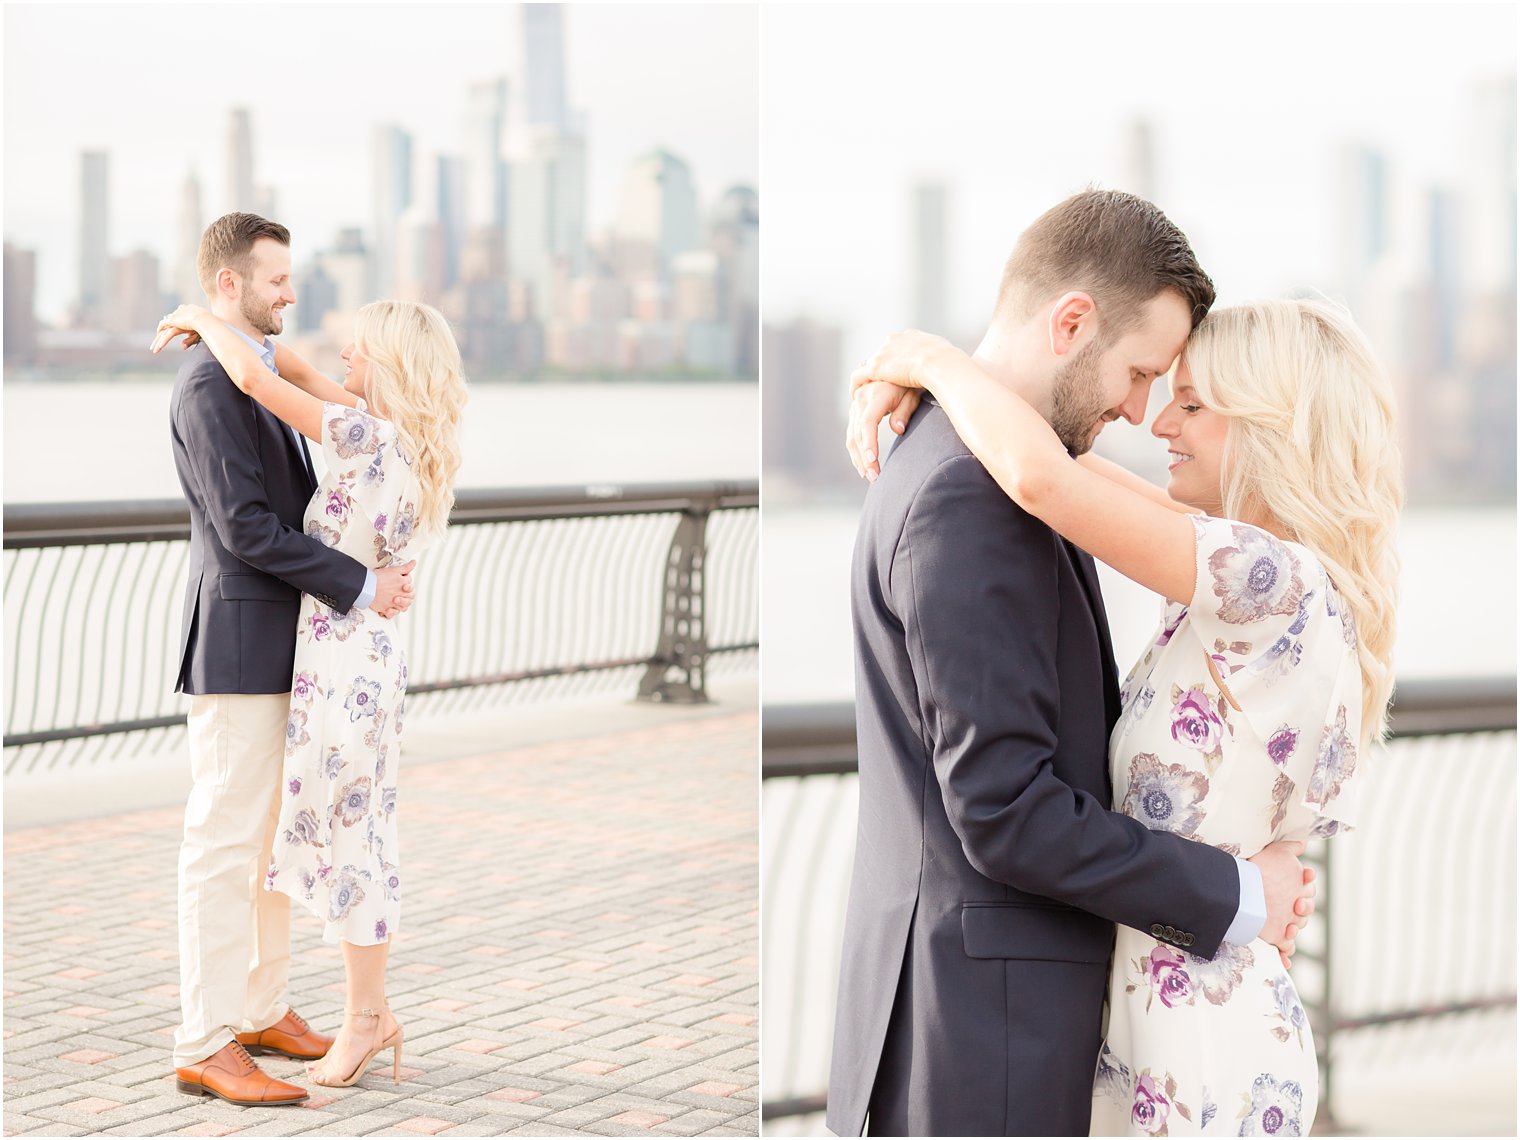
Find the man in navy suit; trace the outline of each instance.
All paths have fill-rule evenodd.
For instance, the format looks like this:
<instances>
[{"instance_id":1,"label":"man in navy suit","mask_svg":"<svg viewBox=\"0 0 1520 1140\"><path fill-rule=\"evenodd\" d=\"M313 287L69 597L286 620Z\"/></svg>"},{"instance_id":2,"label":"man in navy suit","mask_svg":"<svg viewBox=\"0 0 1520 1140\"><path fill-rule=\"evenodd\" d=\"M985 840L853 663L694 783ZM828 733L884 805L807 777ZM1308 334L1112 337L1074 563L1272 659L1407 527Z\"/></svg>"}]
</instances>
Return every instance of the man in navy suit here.
<instances>
[{"instance_id":1,"label":"man in navy suit","mask_svg":"<svg viewBox=\"0 0 1520 1140\"><path fill-rule=\"evenodd\" d=\"M1265 938L1291 949L1287 928L1303 885L1296 845L1275 845L1248 862L1112 812L1107 743L1119 713L1119 688L1093 560L1012 502L960 440L942 409L926 398L866 498L852 570L860 802L857 847L847 915L827 1110L829 1128L842 1135L894 1135L1086 1135L1115 922L1137 927L1194 954L1211 957L1222 942ZM1022 235L1005 270L996 312L975 359L1040 410L1073 454L1086 452L1104 424L1121 416L1138 424L1154 377L1167 370L1215 295L1182 234L1153 205L1127 194L1089 190L1051 209ZM1097 332L1080 353L1065 351L1081 321Z\"/></svg>"},{"instance_id":2,"label":"man in navy suit","mask_svg":"<svg viewBox=\"0 0 1520 1140\"><path fill-rule=\"evenodd\" d=\"M340 610L369 607L390 615L411 605L410 566L372 570L303 533L303 517L317 484L304 439L236 388L204 344L193 346L179 370L170 400L174 461L191 514L190 552L176 690L192 695L189 734L193 785L187 808L179 868L179 934L182 1022L175 1035L174 1056L179 1089L247 1105L295 1104L307 1098L305 1089L267 1076L251 1058L250 1052L311 1059L324 1055L332 1038L315 1032L283 999L290 969L289 896L262 889L276 829L301 592ZM202 236L197 271L211 309L258 350L273 372L283 309L294 302L287 228L247 212L217 218Z\"/></svg>"}]
</instances>

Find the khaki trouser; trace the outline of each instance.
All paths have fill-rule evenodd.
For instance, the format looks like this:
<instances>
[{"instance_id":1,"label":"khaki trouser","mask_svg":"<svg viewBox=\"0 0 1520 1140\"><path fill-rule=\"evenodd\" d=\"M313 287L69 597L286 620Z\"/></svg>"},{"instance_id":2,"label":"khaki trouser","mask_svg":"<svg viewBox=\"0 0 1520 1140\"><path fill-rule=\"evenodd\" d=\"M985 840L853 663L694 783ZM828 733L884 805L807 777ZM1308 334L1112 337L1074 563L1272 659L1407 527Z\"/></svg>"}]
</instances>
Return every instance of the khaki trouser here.
<instances>
[{"instance_id":1,"label":"khaki trouser","mask_svg":"<svg viewBox=\"0 0 1520 1140\"><path fill-rule=\"evenodd\" d=\"M194 695L188 722L192 781L179 863L179 944L182 1023L175 1033L174 1062L177 1068L195 1064L231 1042L235 1033L265 1029L285 1016L290 950L289 896L262 889L278 822L289 695Z\"/></svg>"}]
</instances>

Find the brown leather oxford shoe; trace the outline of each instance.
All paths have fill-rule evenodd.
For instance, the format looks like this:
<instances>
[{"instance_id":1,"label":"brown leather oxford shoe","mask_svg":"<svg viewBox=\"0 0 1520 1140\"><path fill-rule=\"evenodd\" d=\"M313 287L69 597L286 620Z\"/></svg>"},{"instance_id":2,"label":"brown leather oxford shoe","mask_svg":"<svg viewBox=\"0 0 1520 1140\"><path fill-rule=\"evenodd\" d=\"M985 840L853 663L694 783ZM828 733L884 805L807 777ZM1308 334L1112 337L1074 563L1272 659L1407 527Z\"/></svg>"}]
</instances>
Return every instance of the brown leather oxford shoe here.
<instances>
[{"instance_id":1,"label":"brown leather oxford shoe","mask_svg":"<svg viewBox=\"0 0 1520 1140\"><path fill-rule=\"evenodd\" d=\"M197 1096L215 1096L236 1105L254 1107L301 1103L310 1097L305 1089L273 1078L261 1070L241 1044L233 1041L202 1061L190 1066L176 1069L176 1083L178 1091Z\"/></svg>"},{"instance_id":2,"label":"brown leather oxford shoe","mask_svg":"<svg viewBox=\"0 0 1520 1140\"><path fill-rule=\"evenodd\" d=\"M259 1032L238 1034L236 1040L252 1055L274 1054L300 1060L316 1060L322 1058L331 1046L335 1038L315 1032L302 1017L290 1008L280 1021Z\"/></svg>"}]
</instances>

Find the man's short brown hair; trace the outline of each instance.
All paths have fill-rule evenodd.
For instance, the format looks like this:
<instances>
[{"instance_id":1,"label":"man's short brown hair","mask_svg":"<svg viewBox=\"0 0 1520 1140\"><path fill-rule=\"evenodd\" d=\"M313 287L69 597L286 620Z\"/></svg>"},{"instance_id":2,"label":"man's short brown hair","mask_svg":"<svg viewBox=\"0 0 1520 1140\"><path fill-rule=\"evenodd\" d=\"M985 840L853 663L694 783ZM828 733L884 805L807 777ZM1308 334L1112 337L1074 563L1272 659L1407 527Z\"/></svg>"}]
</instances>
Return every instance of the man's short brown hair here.
<instances>
[{"instance_id":1,"label":"man's short brown hair","mask_svg":"<svg viewBox=\"0 0 1520 1140\"><path fill-rule=\"evenodd\" d=\"M1044 213L1022 233L1003 270L996 311L998 315L1025 321L1039 305L1074 289L1089 293L1097 306L1105 343L1137 325L1144 305L1165 289L1177 291L1190 308L1195 329L1215 300L1214 284L1198 263L1185 236L1153 203L1121 191L1089 189L1069 198Z\"/></svg>"},{"instance_id":2,"label":"man's short brown hair","mask_svg":"<svg viewBox=\"0 0 1520 1140\"><path fill-rule=\"evenodd\" d=\"M208 297L214 296L216 276L221 268L229 267L246 280L254 270L253 247L259 239L268 238L288 247L291 241L288 228L255 214L243 212L232 212L219 217L208 226L200 241L197 257L197 272L199 283Z\"/></svg>"}]
</instances>

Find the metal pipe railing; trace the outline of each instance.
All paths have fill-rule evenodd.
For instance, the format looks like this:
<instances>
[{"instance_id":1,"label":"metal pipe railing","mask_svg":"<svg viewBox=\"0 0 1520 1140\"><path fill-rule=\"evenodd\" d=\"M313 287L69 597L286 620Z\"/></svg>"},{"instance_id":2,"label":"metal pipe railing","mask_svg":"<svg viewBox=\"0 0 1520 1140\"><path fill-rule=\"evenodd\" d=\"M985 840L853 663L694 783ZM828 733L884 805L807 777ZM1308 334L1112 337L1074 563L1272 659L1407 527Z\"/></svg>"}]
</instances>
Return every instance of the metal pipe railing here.
<instances>
[{"instance_id":1,"label":"metal pipe railing","mask_svg":"<svg viewBox=\"0 0 1520 1140\"><path fill-rule=\"evenodd\" d=\"M705 701L707 663L758 649L758 483L708 482L459 491L447 539L426 555L417 573L418 600L412 612L411 693L434 702L543 685L567 685L592 676L627 685L647 700ZM183 500L10 504L4 510L7 773L16 770L22 748L36 761L38 749L183 725L183 701L172 693L188 552L189 512Z\"/></svg>"}]
</instances>

